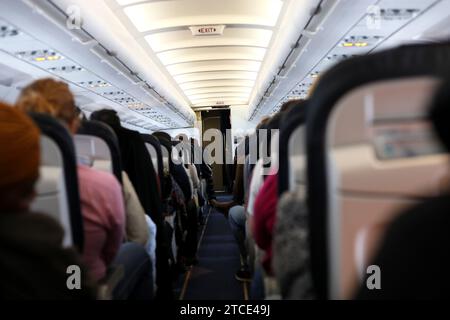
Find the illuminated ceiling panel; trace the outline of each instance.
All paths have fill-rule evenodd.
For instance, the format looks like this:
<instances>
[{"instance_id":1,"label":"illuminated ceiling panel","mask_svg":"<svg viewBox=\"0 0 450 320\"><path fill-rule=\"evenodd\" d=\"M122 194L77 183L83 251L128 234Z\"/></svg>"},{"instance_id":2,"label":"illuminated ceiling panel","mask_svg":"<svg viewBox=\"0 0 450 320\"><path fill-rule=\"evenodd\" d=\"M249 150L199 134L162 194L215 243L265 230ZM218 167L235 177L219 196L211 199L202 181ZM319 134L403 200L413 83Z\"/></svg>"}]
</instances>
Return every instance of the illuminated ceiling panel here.
<instances>
[{"instance_id":1,"label":"illuminated ceiling panel","mask_svg":"<svg viewBox=\"0 0 450 320\"><path fill-rule=\"evenodd\" d=\"M203 106L224 105L245 105L248 101L245 99L228 97L226 100L214 99L210 99L194 100L193 103L197 106Z\"/></svg>"},{"instance_id":2,"label":"illuminated ceiling panel","mask_svg":"<svg viewBox=\"0 0 450 320\"><path fill-rule=\"evenodd\" d=\"M241 60L262 61L267 50L263 48L245 47L211 47L209 48L195 48L174 50L168 51L158 54L159 58L164 65L169 65L188 62L197 61L220 60Z\"/></svg>"},{"instance_id":3,"label":"illuminated ceiling panel","mask_svg":"<svg viewBox=\"0 0 450 320\"><path fill-rule=\"evenodd\" d=\"M223 92L221 93L228 92L241 92L250 93L252 89L251 87L237 87L227 86L219 87L221 86L217 87L208 87L196 89L185 90L185 94L188 96L192 95L209 93L212 92Z\"/></svg>"},{"instance_id":4,"label":"illuminated ceiling panel","mask_svg":"<svg viewBox=\"0 0 450 320\"><path fill-rule=\"evenodd\" d=\"M275 27L283 2L278 0L250 0L240 1L232 0L222 1L200 0L170 0L168 1L153 1L136 3L135 5L124 8L125 13L136 27L139 32L146 32L150 31L184 26L186 27L199 25L222 24L253 25Z\"/></svg>"},{"instance_id":5,"label":"illuminated ceiling panel","mask_svg":"<svg viewBox=\"0 0 450 320\"><path fill-rule=\"evenodd\" d=\"M175 76L174 78L177 82L177 83L181 84L189 82L201 81L210 80L223 80L227 79L238 80L255 80L257 76L257 72L235 71L228 71L226 72L204 72Z\"/></svg>"},{"instance_id":6,"label":"illuminated ceiling panel","mask_svg":"<svg viewBox=\"0 0 450 320\"><path fill-rule=\"evenodd\" d=\"M226 86L238 86L248 88L253 88L254 84L255 84L254 80L238 80L232 79L234 80L208 80L202 81L192 82L181 84L180 85L181 89L184 90L188 90L200 88L209 88L214 91L214 88Z\"/></svg>"},{"instance_id":7,"label":"illuminated ceiling panel","mask_svg":"<svg viewBox=\"0 0 450 320\"><path fill-rule=\"evenodd\" d=\"M171 75L175 76L183 74L199 72L218 71L250 71L257 72L261 66L261 62L257 61L239 60L214 60L210 61L192 62L172 65L168 66L167 69Z\"/></svg>"},{"instance_id":8,"label":"illuminated ceiling panel","mask_svg":"<svg viewBox=\"0 0 450 320\"><path fill-rule=\"evenodd\" d=\"M269 47L285 0L228 0L224 1L204 0L167 0L163 1L127 0L116 0L122 8L124 15L135 28L148 45L146 49L151 51L180 89L192 107L207 104L216 105L247 104Z\"/></svg>"},{"instance_id":9,"label":"illuminated ceiling panel","mask_svg":"<svg viewBox=\"0 0 450 320\"><path fill-rule=\"evenodd\" d=\"M176 49L187 48L213 46L241 46L268 47L272 34L272 30L260 29L230 28L226 28L222 36L193 37L191 32L189 29L151 34L145 37L154 52L158 52Z\"/></svg>"}]
</instances>

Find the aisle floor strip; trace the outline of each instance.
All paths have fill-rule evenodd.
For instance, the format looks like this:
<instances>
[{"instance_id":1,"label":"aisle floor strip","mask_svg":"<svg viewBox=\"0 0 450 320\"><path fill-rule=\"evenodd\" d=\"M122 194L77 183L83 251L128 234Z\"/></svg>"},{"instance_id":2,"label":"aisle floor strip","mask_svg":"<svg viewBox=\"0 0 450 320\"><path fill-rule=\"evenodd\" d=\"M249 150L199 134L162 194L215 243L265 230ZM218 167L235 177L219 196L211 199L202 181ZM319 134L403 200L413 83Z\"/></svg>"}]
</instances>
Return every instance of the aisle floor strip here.
<instances>
[{"instance_id":1,"label":"aisle floor strip","mask_svg":"<svg viewBox=\"0 0 450 320\"><path fill-rule=\"evenodd\" d=\"M185 278L183 285L182 290L179 297L179 300L184 300L185 295L189 282L191 278L192 272L194 266L191 266L187 272ZM198 240L197 253L200 248L206 229L208 222L212 209L211 205L209 208L209 209L205 222L199 241Z\"/></svg>"}]
</instances>

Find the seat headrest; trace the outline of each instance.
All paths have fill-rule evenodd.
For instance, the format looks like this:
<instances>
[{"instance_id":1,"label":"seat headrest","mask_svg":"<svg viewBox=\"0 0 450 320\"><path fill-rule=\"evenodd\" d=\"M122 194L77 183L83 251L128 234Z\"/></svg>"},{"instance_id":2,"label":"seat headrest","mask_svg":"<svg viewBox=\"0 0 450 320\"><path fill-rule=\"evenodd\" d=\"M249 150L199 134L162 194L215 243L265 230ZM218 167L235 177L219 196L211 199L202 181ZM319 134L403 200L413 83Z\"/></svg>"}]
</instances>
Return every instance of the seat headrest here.
<instances>
[{"instance_id":1,"label":"seat headrest","mask_svg":"<svg viewBox=\"0 0 450 320\"><path fill-rule=\"evenodd\" d=\"M448 124L450 120L450 78L448 78L438 90L432 102L430 113L430 118L439 137L441 141L449 151L450 149L450 131L448 128Z\"/></svg>"},{"instance_id":2,"label":"seat headrest","mask_svg":"<svg viewBox=\"0 0 450 320\"><path fill-rule=\"evenodd\" d=\"M113 167L113 172L116 177L121 184L122 182L122 168L120 148L119 141L113 129L108 125L102 122L94 120L89 121L83 121L78 131L78 134L81 135L93 136L99 138L105 142L108 147L111 154L111 158Z\"/></svg>"},{"instance_id":3,"label":"seat headrest","mask_svg":"<svg viewBox=\"0 0 450 320\"><path fill-rule=\"evenodd\" d=\"M164 132L156 132L152 134L152 135L160 140L161 143L161 140L166 140L170 141L172 140L170 135Z\"/></svg>"},{"instance_id":4,"label":"seat headrest","mask_svg":"<svg viewBox=\"0 0 450 320\"><path fill-rule=\"evenodd\" d=\"M160 142L158 138L152 135L145 134L141 134L141 136L144 141L144 142L148 143L152 145L156 148L160 148Z\"/></svg>"},{"instance_id":5,"label":"seat headrest","mask_svg":"<svg viewBox=\"0 0 450 320\"><path fill-rule=\"evenodd\" d=\"M327 221L327 204L326 147L327 127L333 110L338 105L337 101L350 91L368 84L382 81L397 80L418 77L446 78L450 67L450 43L440 43L442 44L408 45L346 60L334 66L321 77L308 103L306 134L307 173L308 191L308 206L312 216L309 221L311 233L311 262L315 287L319 297L325 299L328 295L328 259L324 252L328 252L327 236L325 232Z\"/></svg>"},{"instance_id":6,"label":"seat headrest","mask_svg":"<svg viewBox=\"0 0 450 320\"><path fill-rule=\"evenodd\" d=\"M83 222L82 218L78 182L76 158L74 143L69 131L58 121L52 117L44 114L37 114L35 113L30 115L40 129L42 134L54 141L59 148L63 157L64 173L68 198L68 202L70 211L70 223L72 230L72 237L75 244L81 253L83 251L84 239Z\"/></svg>"},{"instance_id":7,"label":"seat headrest","mask_svg":"<svg viewBox=\"0 0 450 320\"><path fill-rule=\"evenodd\" d=\"M281 116L280 125L280 134L279 141L283 143L279 143L279 184L278 189L279 195L283 194L289 187L289 178L290 174L289 161L289 141L291 136L299 126L304 125L306 117L306 113L308 101L306 100L299 100L295 105L290 107L288 111L284 112Z\"/></svg>"}]
</instances>

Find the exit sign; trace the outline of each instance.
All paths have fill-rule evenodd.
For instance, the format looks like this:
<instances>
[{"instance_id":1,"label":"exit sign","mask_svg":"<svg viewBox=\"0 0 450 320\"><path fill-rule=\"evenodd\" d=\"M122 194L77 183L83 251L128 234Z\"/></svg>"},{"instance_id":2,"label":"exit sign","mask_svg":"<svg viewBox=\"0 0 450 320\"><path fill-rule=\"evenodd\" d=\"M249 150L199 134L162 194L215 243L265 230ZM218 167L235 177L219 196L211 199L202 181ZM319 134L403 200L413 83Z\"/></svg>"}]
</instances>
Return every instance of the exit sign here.
<instances>
[{"instance_id":1,"label":"exit sign","mask_svg":"<svg viewBox=\"0 0 450 320\"><path fill-rule=\"evenodd\" d=\"M225 25L205 25L203 26L196 26L190 27L193 36L197 36L216 35L222 35L225 28Z\"/></svg>"}]
</instances>

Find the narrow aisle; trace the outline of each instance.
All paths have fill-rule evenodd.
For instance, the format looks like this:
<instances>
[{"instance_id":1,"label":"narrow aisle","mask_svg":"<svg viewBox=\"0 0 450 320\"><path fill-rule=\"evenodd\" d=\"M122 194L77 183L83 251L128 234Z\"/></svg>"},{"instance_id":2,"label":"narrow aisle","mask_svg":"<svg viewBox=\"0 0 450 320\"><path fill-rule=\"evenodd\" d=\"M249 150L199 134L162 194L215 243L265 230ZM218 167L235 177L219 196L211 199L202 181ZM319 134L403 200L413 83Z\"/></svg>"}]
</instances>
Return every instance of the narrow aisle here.
<instances>
[{"instance_id":1,"label":"narrow aisle","mask_svg":"<svg viewBox=\"0 0 450 320\"><path fill-rule=\"evenodd\" d=\"M236 280L234 275L240 266L239 250L227 221L224 215L216 210L212 209L208 219L198 253L199 262L198 265L192 268L191 272L187 274L186 288L184 296L184 300L244 300L244 287L242 283Z\"/></svg>"}]
</instances>

